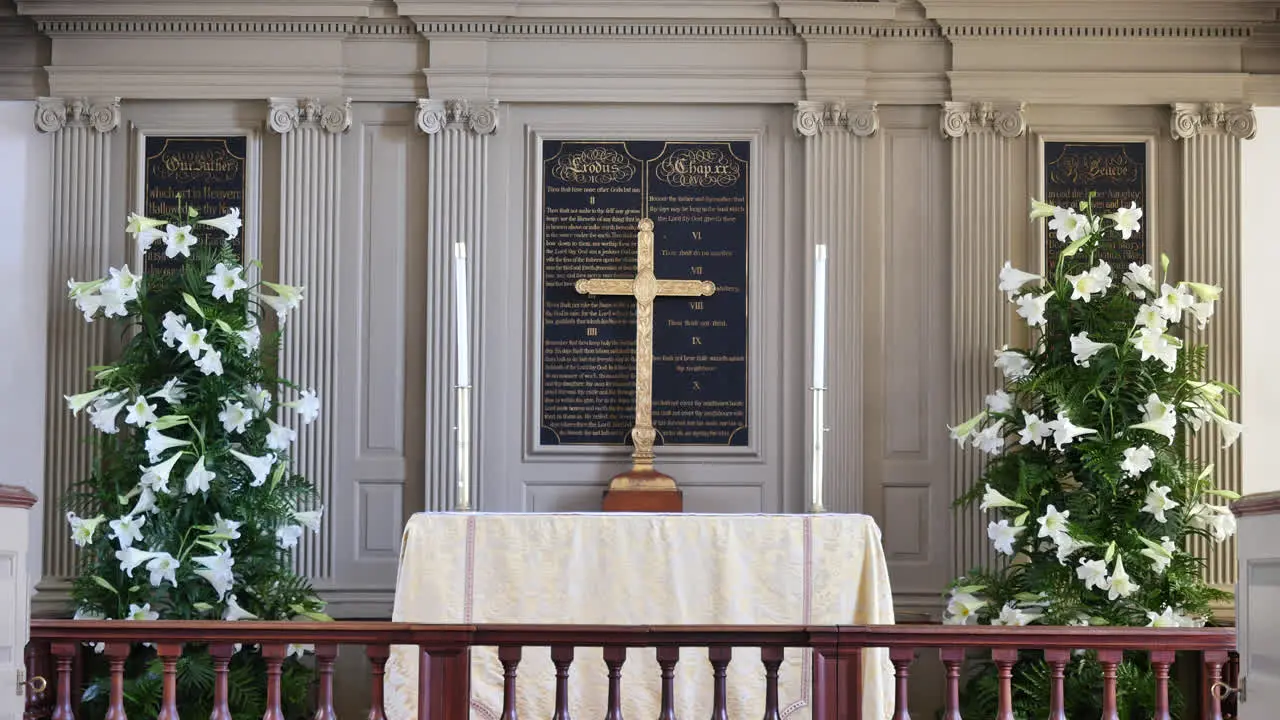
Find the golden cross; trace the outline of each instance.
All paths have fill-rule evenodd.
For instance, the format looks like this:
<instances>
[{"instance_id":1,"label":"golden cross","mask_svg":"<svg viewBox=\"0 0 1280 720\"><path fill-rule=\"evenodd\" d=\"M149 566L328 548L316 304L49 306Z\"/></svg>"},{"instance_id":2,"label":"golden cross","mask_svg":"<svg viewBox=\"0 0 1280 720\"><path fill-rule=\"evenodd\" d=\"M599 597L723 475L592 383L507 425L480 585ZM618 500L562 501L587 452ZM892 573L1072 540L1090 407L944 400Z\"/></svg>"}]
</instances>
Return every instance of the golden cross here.
<instances>
[{"instance_id":1,"label":"golden cross","mask_svg":"<svg viewBox=\"0 0 1280 720\"><path fill-rule=\"evenodd\" d=\"M678 296L683 297L710 296L716 292L715 284L707 281L657 279L654 272L654 236L652 219L642 218L638 225L637 273L634 279L584 279L576 281L575 288L580 294L623 296L633 296L636 302L636 369L635 424L631 432L634 450L632 471L613 478L609 489L673 490L676 485L671 478L655 471L653 467L656 432L652 423L653 301L657 296Z\"/></svg>"}]
</instances>

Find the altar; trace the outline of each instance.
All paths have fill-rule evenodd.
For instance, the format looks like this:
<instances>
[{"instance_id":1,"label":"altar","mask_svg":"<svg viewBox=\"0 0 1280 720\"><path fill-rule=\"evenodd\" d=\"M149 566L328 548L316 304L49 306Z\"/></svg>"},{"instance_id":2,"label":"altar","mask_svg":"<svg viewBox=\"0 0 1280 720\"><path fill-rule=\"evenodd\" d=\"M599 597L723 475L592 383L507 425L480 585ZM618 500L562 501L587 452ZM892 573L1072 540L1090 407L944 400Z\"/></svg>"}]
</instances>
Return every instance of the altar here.
<instances>
[{"instance_id":1,"label":"altar","mask_svg":"<svg viewBox=\"0 0 1280 720\"><path fill-rule=\"evenodd\" d=\"M892 624L895 616L879 528L869 516L836 514L792 515L419 513L411 518L404 531L393 621L440 624L807 625ZM659 670L652 649L631 649L623 669L623 717L657 717L659 710ZM607 672L599 648L579 648L571 668L571 709L575 717L604 717ZM553 711L554 671L547 648L526 648L519 670L519 716L550 717ZM675 674L677 716L703 718L711 714L710 669L705 651L683 650ZM730 717L760 717L764 708L763 673L758 650L737 651L728 669ZM386 693L390 720L417 718L417 648L397 646L387 666ZM502 708L503 673L494 648L476 648L471 657L472 718L497 718ZM780 705L788 718L809 718L812 704L811 658L808 650L788 649L780 674ZM892 705L892 670L885 650L867 650L863 665L864 717L887 718Z\"/></svg>"}]
</instances>

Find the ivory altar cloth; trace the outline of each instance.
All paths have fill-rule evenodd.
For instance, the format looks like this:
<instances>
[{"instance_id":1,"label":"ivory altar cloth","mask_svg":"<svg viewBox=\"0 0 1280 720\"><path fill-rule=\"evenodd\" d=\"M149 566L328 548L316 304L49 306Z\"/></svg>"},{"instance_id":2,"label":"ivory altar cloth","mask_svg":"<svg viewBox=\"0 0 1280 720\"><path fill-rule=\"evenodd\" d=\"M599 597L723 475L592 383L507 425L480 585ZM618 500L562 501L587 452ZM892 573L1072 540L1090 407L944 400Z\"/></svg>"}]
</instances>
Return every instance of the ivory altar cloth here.
<instances>
[{"instance_id":1,"label":"ivory altar cloth","mask_svg":"<svg viewBox=\"0 0 1280 720\"><path fill-rule=\"evenodd\" d=\"M870 517L858 515L734 515L593 513L543 514L417 513L404 531L393 621L438 624L762 625L893 624L890 586L878 528ZM624 718L653 718L659 714L660 673L653 648L632 648L623 667L622 691ZM547 648L526 648L518 668L518 712L521 718L552 717L554 706L554 670ZM605 717L607 672L600 648L577 648L570 676L570 711L578 718ZM703 718L711 715L712 677L706 649L685 648L676 667L676 712L681 718ZM764 674L757 648L736 648L728 669L729 715L736 718L761 717L764 709ZM389 720L417 718L418 649L397 645L387 665L386 690ZM471 660L471 718L494 720L501 713L503 677L495 648L473 648ZM811 650L788 649L780 673L780 704L785 718L809 718L812 704ZM883 649L863 651L863 718L888 718L892 707L892 668Z\"/></svg>"}]
</instances>

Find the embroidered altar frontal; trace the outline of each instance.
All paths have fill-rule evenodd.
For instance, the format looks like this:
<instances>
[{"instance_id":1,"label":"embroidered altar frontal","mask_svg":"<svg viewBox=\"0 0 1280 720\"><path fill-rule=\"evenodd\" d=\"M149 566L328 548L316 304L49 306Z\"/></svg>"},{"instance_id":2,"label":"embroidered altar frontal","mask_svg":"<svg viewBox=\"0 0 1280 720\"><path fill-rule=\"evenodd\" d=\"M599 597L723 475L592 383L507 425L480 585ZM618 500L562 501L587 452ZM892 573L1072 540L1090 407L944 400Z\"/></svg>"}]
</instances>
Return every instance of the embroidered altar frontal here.
<instances>
[{"instance_id":1,"label":"embroidered altar frontal","mask_svg":"<svg viewBox=\"0 0 1280 720\"><path fill-rule=\"evenodd\" d=\"M878 528L870 517L858 515L534 514L421 513L410 519L404 534L393 620L434 624L775 625L893 624L890 586ZM629 649L622 679L624 717L657 717L659 710L660 675L653 649ZM600 648L577 648L570 675L570 708L575 717L604 717L608 676ZM518 710L520 717L550 717L554 709L554 670L547 648L526 648L519 667ZM758 717L763 714L765 686L758 648L737 648L728 669L730 717ZM676 671L676 709L679 717L708 717L711 711L712 684L706 649L683 649ZM390 720L417 718L417 647L397 646L387 666L386 688ZM812 705L811 651L788 648L780 674L780 699L785 718L809 718ZM495 647L472 650L472 718L498 718L502 703L503 678ZM892 670L885 650L870 650L863 665L864 717L887 718L892 706Z\"/></svg>"}]
</instances>

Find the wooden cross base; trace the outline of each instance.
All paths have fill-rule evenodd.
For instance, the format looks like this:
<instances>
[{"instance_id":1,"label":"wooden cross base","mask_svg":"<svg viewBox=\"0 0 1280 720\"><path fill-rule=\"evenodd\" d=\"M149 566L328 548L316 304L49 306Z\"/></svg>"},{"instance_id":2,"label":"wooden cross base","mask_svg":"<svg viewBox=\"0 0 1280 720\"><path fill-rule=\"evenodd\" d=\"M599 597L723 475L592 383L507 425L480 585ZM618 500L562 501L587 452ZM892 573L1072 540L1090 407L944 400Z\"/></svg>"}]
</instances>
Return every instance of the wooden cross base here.
<instances>
[{"instance_id":1,"label":"wooden cross base","mask_svg":"<svg viewBox=\"0 0 1280 720\"><path fill-rule=\"evenodd\" d=\"M683 494L681 490L654 490L611 489L604 491L603 512L634 512L679 513L683 512Z\"/></svg>"}]
</instances>

